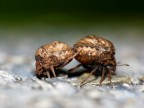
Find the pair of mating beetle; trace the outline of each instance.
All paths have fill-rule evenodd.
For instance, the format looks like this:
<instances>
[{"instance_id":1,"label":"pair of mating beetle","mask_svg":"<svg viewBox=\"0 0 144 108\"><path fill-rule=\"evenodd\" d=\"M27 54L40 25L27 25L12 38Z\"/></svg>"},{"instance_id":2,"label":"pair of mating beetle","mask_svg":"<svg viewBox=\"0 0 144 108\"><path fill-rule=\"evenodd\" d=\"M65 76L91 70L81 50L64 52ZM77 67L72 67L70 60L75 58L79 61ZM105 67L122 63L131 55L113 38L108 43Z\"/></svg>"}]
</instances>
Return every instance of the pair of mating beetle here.
<instances>
[{"instance_id":1,"label":"pair of mating beetle","mask_svg":"<svg viewBox=\"0 0 144 108\"><path fill-rule=\"evenodd\" d=\"M42 77L49 77L47 78L55 77L57 76L55 72L55 69L59 69L63 67L69 63L74 58L80 63L79 65L69 70L72 71L73 71L79 67L82 66L85 68L90 70L90 74L89 75L86 79L81 82L81 84L85 82L88 78L89 76L93 74L100 73L101 75L100 84L103 82L105 75L108 75L108 78L111 84L111 78L113 73L115 73L116 67L116 61L114 56L115 54L115 49L113 43L108 40L104 39L105 38L98 37L94 35L91 35L84 37L74 44L73 48L72 48L68 45L62 42L58 41L54 41L50 43L44 45L37 49L36 54L35 52L36 68L36 75L41 78Z\"/></svg>"}]
</instances>

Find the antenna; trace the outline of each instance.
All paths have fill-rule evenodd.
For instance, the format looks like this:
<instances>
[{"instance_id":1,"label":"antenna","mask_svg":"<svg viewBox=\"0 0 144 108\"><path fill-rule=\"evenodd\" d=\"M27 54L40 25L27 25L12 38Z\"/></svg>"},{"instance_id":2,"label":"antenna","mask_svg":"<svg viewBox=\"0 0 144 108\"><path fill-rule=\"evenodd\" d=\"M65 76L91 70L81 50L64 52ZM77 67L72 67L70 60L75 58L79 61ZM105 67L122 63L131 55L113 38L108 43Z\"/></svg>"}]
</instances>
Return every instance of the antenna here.
<instances>
[{"instance_id":1,"label":"antenna","mask_svg":"<svg viewBox=\"0 0 144 108\"><path fill-rule=\"evenodd\" d=\"M119 62L118 61L116 66L131 66L128 64L122 64Z\"/></svg>"}]
</instances>

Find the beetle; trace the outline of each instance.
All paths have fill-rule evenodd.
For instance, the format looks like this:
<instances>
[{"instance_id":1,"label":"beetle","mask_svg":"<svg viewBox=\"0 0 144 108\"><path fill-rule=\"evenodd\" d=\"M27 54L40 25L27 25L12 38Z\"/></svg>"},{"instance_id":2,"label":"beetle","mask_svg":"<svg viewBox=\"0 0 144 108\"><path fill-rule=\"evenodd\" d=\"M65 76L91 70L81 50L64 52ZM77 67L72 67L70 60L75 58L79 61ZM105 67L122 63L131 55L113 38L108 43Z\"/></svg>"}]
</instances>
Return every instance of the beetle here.
<instances>
[{"instance_id":1,"label":"beetle","mask_svg":"<svg viewBox=\"0 0 144 108\"><path fill-rule=\"evenodd\" d=\"M74 58L75 54L72 48L68 45L62 42L58 41L53 41L53 42L43 45L36 50L35 56L36 64L35 62L36 70L36 76L39 78L46 77L50 78L53 77L57 77L55 70L55 69L59 69L63 67L69 63Z\"/></svg>"},{"instance_id":2,"label":"beetle","mask_svg":"<svg viewBox=\"0 0 144 108\"><path fill-rule=\"evenodd\" d=\"M101 74L100 84L102 84L102 83L104 79L106 74L108 75L108 78L111 84L111 82L112 74L115 73L116 67L116 60L114 56L115 54L115 48L113 44L113 43L108 40L101 37L99 37L95 35L89 35L85 37L84 37L74 44L73 48L75 52L75 53L79 53L75 56L75 58L80 64L73 68L69 70L69 73L73 71L79 67L82 66L87 69L90 70L90 73L88 77L84 79L81 83L82 86L86 80L93 74L97 75L96 74L98 73Z\"/></svg>"}]
</instances>

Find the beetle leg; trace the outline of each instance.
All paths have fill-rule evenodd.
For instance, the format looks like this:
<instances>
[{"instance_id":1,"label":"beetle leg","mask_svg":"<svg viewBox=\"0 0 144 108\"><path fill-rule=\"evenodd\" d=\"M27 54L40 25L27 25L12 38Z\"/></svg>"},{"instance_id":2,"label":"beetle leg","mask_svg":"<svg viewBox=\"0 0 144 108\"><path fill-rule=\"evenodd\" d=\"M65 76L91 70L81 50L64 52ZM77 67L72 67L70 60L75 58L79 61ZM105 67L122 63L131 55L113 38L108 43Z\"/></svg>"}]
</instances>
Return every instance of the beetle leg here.
<instances>
[{"instance_id":1,"label":"beetle leg","mask_svg":"<svg viewBox=\"0 0 144 108\"><path fill-rule=\"evenodd\" d=\"M108 73L108 79L110 82L111 85L112 72L109 70Z\"/></svg>"},{"instance_id":2,"label":"beetle leg","mask_svg":"<svg viewBox=\"0 0 144 108\"><path fill-rule=\"evenodd\" d=\"M72 59L78 55L80 53L78 52L76 53L72 56L68 58L68 60Z\"/></svg>"},{"instance_id":3,"label":"beetle leg","mask_svg":"<svg viewBox=\"0 0 144 108\"><path fill-rule=\"evenodd\" d=\"M68 62L76 56L77 56L79 52L76 53L67 59L62 65L62 66L59 67L59 69L66 65Z\"/></svg>"},{"instance_id":4,"label":"beetle leg","mask_svg":"<svg viewBox=\"0 0 144 108\"><path fill-rule=\"evenodd\" d=\"M83 83L87 80L88 80L89 77L95 72L97 68L96 68L94 69L93 69L87 77L81 82L80 87L81 87L86 83Z\"/></svg>"},{"instance_id":5,"label":"beetle leg","mask_svg":"<svg viewBox=\"0 0 144 108\"><path fill-rule=\"evenodd\" d=\"M68 70L69 73L73 72L75 70L81 66L82 66L82 64L78 64L78 65Z\"/></svg>"},{"instance_id":6,"label":"beetle leg","mask_svg":"<svg viewBox=\"0 0 144 108\"><path fill-rule=\"evenodd\" d=\"M102 75L100 80L100 84L103 82L105 73L104 69L102 67Z\"/></svg>"},{"instance_id":7,"label":"beetle leg","mask_svg":"<svg viewBox=\"0 0 144 108\"><path fill-rule=\"evenodd\" d=\"M50 78L50 74L49 71L46 71L46 74L48 78Z\"/></svg>"},{"instance_id":8,"label":"beetle leg","mask_svg":"<svg viewBox=\"0 0 144 108\"><path fill-rule=\"evenodd\" d=\"M51 78L49 68L45 67L47 66L42 65L42 66L46 72L47 77L50 78Z\"/></svg>"},{"instance_id":9,"label":"beetle leg","mask_svg":"<svg viewBox=\"0 0 144 108\"><path fill-rule=\"evenodd\" d=\"M112 77L111 72L110 70L108 74L109 78L108 76L110 83L111 85L111 79Z\"/></svg>"},{"instance_id":10,"label":"beetle leg","mask_svg":"<svg viewBox=\"0 0 144 108\"><path fill-rule=\"evenodd\" d=\"M53 67L50 67L50 69L52 72L54 76L55 78L56 76L56 75L55 71Z\"/></svg>"}]
</instances>

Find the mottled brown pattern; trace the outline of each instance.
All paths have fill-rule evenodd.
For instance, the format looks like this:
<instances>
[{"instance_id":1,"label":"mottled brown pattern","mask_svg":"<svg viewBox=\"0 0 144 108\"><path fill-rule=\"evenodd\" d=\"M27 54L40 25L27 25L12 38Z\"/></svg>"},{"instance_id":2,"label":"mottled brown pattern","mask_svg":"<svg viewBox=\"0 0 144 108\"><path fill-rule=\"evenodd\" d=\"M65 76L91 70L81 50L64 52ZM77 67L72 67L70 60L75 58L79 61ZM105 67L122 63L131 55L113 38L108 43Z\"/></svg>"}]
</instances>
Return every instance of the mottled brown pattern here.
<instances>
[{"instance_id":1,"label":"mottled brown pattern","mask_svg":"<svg viewBox=\"0 0 144 108\"><path fill-rule=\"evenodd\" d=\"M54 70L57 69L61 68L67 64L73 59L74 53L71 47L64 43L57 41L53 41L53 42L46 44L37 49L36 54L35 52L36 68L36 75L39 77L56 77L56 74Z\"/></svg>"},{"instance_id":2,"label":"mottled brown pattern","mask_svg":"<svg viewBox=\"0 0 144 108\"><path fill-rule=\"evenodd\" d=\"M111 83L111 74L115 72L116 68L116 61L114 56L115 54L115 49L113 43L103 38L95 36L96 35L90 35L81 39L76 43L75 43L73 47L75 52L79 52L77 56L74 58L82 64L82 66L88 69L89 69L93 70L90 72L93 74L98 72L102 73L102 74L100 82L101 84L104 79L105 75L106 72ZM76 68L71 69L72 70Z\"/></svg>"}]
</instances>

